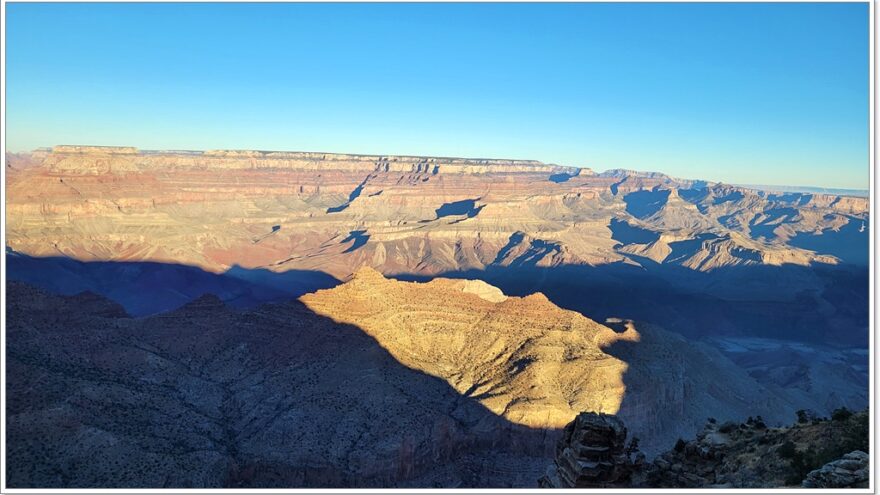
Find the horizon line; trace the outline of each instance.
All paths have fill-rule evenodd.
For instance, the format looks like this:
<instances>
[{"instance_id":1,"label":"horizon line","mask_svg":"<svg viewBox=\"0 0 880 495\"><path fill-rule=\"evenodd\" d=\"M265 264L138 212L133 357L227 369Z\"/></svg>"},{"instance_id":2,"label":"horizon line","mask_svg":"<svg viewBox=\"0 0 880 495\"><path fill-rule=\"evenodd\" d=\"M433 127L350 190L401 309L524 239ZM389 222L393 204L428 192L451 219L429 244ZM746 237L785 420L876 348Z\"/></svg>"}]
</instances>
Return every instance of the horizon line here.
<instances>
[{"instance_id":1,"label":"horizon line","mask_svg":"<svg viewBox=\"0 0 880 495\"><path fill-rule=\"evenodd\" d=\"M276 150L251 148L179 149L149 149L126 145L72 144L57 144L50 146L42 146L29 150L13 152L7 149L5 153L20 154L31 154L42 151L54 152L55 147L73 147L119 149L131 148L136 153L190 153L231 152L324 154L329 155L344 155L356 157L383 158L389 157L404 158L419 158L482 161L528 162L552 167L571 168L590 171L595 175L616 171L628 171L649 174L661 174L671 179L685 181L696 182L700 181L712 184L727 185L768 192L809 192L822 194L845 195L846 192L870 194L871 188L852 188L811 185L778 184L766 183L736 183L698 178L686 178L672 176L663 171L620 167L614 167L599 171L589 166L575 165L565 165L529 158L503 158L405 154L354 153L350 152L294 150ZM787 188L792 190L774 190L769 188Z\"/></svg>"}]
</instances>

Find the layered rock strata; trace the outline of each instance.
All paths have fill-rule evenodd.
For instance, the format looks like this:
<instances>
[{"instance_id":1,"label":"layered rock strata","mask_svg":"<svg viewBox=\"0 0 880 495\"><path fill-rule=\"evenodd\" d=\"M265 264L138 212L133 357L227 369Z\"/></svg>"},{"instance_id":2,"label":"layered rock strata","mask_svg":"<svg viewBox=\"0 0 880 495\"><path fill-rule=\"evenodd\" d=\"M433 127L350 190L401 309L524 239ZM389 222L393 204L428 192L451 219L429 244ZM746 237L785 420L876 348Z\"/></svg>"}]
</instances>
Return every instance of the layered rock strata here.
<instances>
[{"instance_id":1,"label":"layered rock strata","mask_svg":"<svg viewBox=\"0 0 880 495\"><path fill-rule=\"evenodd\" d=\"M627 437L627 430L622 421L611 415L591 413L581 413L565 427L562 437L558 443L554 465L549 469L547 475L539 480L539 485L544 488L604 488L630 486L633 471L639 469L645 457L632 445L628 448L625 444Z\"/></svg>"}]
</instances>

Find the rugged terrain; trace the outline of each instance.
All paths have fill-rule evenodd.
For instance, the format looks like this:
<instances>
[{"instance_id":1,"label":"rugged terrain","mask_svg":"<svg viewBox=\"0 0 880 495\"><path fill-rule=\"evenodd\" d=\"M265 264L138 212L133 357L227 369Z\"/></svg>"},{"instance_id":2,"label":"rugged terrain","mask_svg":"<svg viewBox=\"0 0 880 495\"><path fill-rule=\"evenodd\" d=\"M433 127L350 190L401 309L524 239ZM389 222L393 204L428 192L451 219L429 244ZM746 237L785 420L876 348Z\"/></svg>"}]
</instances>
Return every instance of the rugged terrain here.
<instances>
[{"instance_id":1,"label":"rugged terrain","mask_svg":"<svg viewBox=\"0 0 880 495\"><path fill-rule=\"evenodd\" d=\"M580 410L616 414L628 423L643 441L643 450L652 455L679 436L692 435L709 416L727 419L760 414L779 425L800 408L826 411L831 404L865 407L867 383L851 382L854 373L805 382L834 387L834 397L809 393L801 388L770 384L766 387L712 345L691 341L647 323L615 319L599 324L574 311L562 310L538 292L525 297L507 297L498 289L480 281L435 279L427 283L408 283L387 279L373 269L363 268L348 283L301 297L301 301L316 313L362 329L405 366L445 379L458 393L470 397L511 422L542 428L563 428ZM825 372L837 369L828 365Z\"/></svg>"},{"instance_id":2,"label":"rugged terrain","mask_svg":"<svg viewBox=\"0 0 880 495\"><path fill-rule=\"evenodd\" d=\"M213 295L205 295L177 310L146 318L131 319L120 305L91 293L60 297L14 281L7 286L9 485L19 487L167 486L532 486L546 463L561 428L584 409L615 414L632 424L645 452L652 456L680 436L693 435L709 414L725 419L756 412L777 423L805 402L764 387L712 347L692 342L654 327L622 320L599 324L575 312L558 308L542 296L510 297L483 282L443 279L422 283L394 281L367 267L342 286L303 296L300 300L235 312ZM422 310L423 300L431 300L433 311Z\"/></svg>"},{"instance_id":3,"label":"rugged terrain","mask_svg":"<svg viewBox=\"0 0 880 495\"><path fill-rule=\"evenodd\" d=\"M7 439L7 484L11 487L111 487L470 486L532 486L555 438L552 432L509 423L470 398L463 397L442 380L401 365L373 339L355 327L321 317L295 301L240 313L229 310L214 296L205 296L171 313L142 319L127 318L121 307L97 295L54 296L15 281L8 286Z\"/></svg>"},{"instance_id":4,"label":"rugged terrain","mask_svg":"<svg viewBox=\"0 0 880 495\"><path fill-rule=\"evenodd\" d=\"M9 244L14 250L37 256L66 255L79 259L169 261L220 272L236 265L274 270L318 269L341 279L365 263L386 272L434 274L495 266L636 263L641 259L704 271L724 266L866 262L866 250L844 251L832 241L843 237L866 242L867 199L816 194L773 194L724 185L619 170L597 174L588 169L554 166L532 161L462 159L241 151L186 152L140 152L133 148L60 146L28 155L7 156L9 196Z\"/></svg>"},{"instance_id":5,"label":"rugged terrain","mask_svg":"<svg viewBox=\"0 0 880 495\"><path fill-rule=\"evenodd\" d=\"M604 172L525 161L247 151L174 152L102 147L59 146L27 154L7 155L7 248L34 258L61 257L84 261L157 262L195 267L297 295L328 286L327 280L344 280L363 265L402 278L458 277L482 279L515 296L540 291L555 303L601 321L610 316L648 321L688 336L742 335L859 345L867 343L868 199L818 194L764 192L722 184L672 178L662 174L615 170ZM67 291L101 288L108 283L80 270L75 278L61 274L49 278L69 280ZM45 286L29 269L9 268L12 277ZM138 309L127 300L122 303L137 315L168 309L168 304ZM277 292L268 291L261 300L276 300ZM306 283L296 281L311 276L326 277Z\"/></svg>"},{"instance_id":6,"label":"rugged terrain","mask_svg":"<svg viewBox=\"0 0 880 495\"><path fill-rule=\"evenodd\" d=\"M868 488L870 476L869 439L869 411L854 413L842 407L836 410L831 418L810 418L807 411L798 411L798 422L792 426L768 427L760 416L750 417L742 423L732 422L719 423L715 418L709 418L703 430L691 441L679 439L671 449L658 456L650 463L646 463L637 438L630 436L625 424L618 418L600 413L582 413L566 426L557 446L555 460L538 483L545 488L780 488Z\"/></svg>"},{"instance_id":7,"label":"rugged terrain","mask_svg":"<svg viewBox=\"0 0 880 495\"><path fill-rule=\"evenodd\" d=\"M693 437L709 415L722 421L760 414L770 426L781 424L800 408L828 414L837 407L864 408L868 399L868 199L858 197L767 191L620 169L602 172L530 161L249 151L143 151L132 148L60 146L6 157L8 279L8 303L9 456L21 460L8 471L10 486L532 486L543 471L562 428L582 411L608 412L625 421L650 459L677 439Z\"/></svg>"}]
</instances>

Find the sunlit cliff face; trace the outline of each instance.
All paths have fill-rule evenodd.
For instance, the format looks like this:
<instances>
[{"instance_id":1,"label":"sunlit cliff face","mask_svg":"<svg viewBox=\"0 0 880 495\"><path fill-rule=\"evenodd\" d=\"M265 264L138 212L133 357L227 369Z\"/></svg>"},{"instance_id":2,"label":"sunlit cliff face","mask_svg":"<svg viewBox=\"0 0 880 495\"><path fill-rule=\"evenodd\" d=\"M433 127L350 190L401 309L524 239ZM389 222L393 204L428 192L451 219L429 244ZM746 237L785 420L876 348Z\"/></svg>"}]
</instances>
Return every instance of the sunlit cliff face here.
<instances>
[{"instance_id":1,"label":"sunlit cliff face","mask_svg":"<svg viewBox=\"0 0 880 495\"><path fill-rule=\"evenodd\" d=\"M603 352L601 347L620 341L638 341L639 334L631 327L621 334L573 312L559 309L540 294L504 298L487 288L476 292L471 281L439 279L423 284L400 282L386 279L373 269L362 269L350 282L338 287L303 296L301 300L316 313L360 327L404 365L445 380L460 394L477 400L494 413L512 422L536 428L561 428L581 411L617 413L626 390L623 379L628 364Z\"/></svg>"},{"instance_id":2,"label":"sunlit cliff face","mask_svg":"<svg viewBox=\"0 0 880 495\"><path fill-rule=\"evenodd\" d=\"M145 260L186 264L221 273L234 265L280 271L295 269L321 270L342 279L366 264L386 273L435 273L500 266L555 266L561 264L603 264L643 259L704 271L730 266L837 263L839 259L796 247L794 240L822 234L830 238L867 219L867 199L817 195L769 195L739 188L669 178L663 175L596 174L590 170L555 166L527 160L483 160L345 155L318 153L228 152L140 152L132 148L60 147L7 159L8 245L17 251L36 256L64 255L83 260Z\"/></svg>"}]
</instances>

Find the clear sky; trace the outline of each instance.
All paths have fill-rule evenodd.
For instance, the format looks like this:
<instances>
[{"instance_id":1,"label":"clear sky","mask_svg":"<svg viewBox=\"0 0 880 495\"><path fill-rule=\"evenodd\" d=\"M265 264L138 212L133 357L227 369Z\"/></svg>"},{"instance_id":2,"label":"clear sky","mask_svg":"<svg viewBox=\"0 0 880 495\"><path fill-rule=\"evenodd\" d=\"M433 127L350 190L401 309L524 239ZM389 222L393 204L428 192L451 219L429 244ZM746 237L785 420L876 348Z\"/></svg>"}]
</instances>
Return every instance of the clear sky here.
<instances>
[{"instance_id":1,"label":"clear sky","mask_svg":"<svg viewBox=\"0 0 880 495\"><path fill-rule=\"evenodd\" d=\"M132 4L12 4L7 4L7 145L15 152L56 144L132 145L145 149L262 149L536 159L565 165L662 171L675 176L748 183L868 188L868 28L868 4Z\"/></svg>"}]
</instances>

